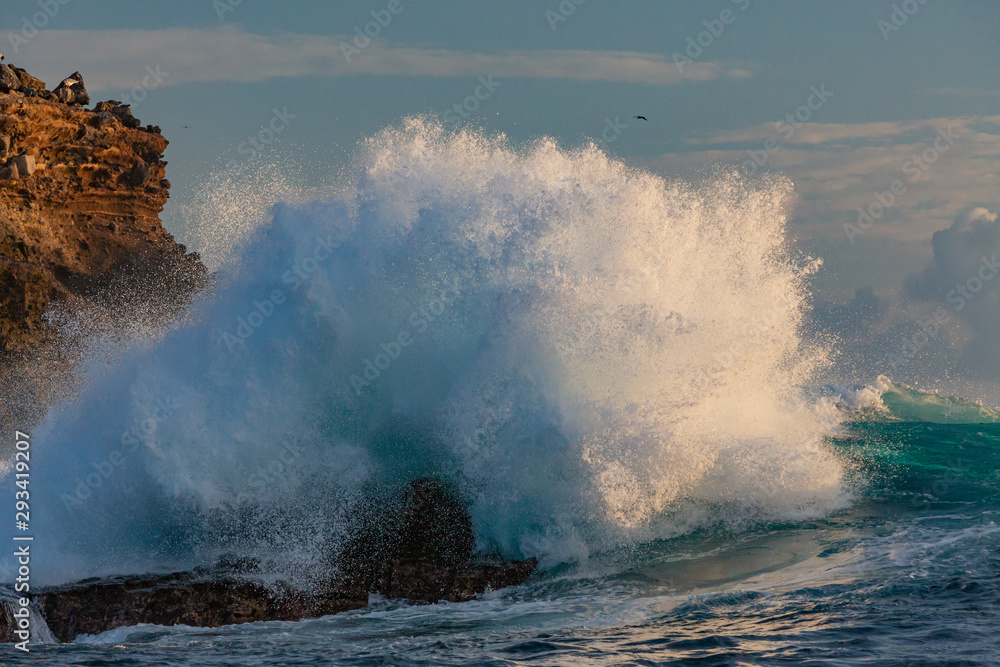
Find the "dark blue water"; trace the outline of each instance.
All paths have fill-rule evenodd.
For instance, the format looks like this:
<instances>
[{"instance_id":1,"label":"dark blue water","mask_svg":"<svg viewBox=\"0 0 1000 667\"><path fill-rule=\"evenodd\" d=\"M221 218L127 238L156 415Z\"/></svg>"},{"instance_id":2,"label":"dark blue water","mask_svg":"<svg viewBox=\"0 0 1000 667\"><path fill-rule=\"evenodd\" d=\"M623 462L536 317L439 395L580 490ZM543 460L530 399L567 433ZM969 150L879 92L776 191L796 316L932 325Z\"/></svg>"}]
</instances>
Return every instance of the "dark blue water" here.
<instances>
[{"instance_id":1,"label":"dark blue water","mask_svg":"<svg viewBox=\"0 0 1000 667\"><path fill-rule=\"evenodd\" d=\"M143 627L121 629L66 646L34 646L30 661L42 664L273 665L312 664L373 665L513 665L517 664L700 665L988 665L1000 663L1000 493L995 472L1000 462L1000 425L869 421L854 424L848 436L830 442L868 480L861 496L850 509L820 521L765 526L739 533L711 530L593 556L587 563L544 571L525 587L497 592L471 603L413 606L376 599L366 610L296 623L264 623L218 629ZM5 663L25 661L5 647Z\"/></svg>"}]
</instances>

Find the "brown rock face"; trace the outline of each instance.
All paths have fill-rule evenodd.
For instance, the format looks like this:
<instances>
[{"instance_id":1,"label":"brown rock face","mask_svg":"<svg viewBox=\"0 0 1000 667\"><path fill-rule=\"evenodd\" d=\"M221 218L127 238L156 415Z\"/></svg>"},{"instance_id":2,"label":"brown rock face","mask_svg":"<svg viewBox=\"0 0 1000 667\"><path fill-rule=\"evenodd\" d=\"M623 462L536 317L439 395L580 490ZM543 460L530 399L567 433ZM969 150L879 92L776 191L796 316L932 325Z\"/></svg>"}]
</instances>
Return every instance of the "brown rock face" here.
<instances>
[{"instance_id":1,"label":"brown rock face","mask_svg":"<svg viewBox=\"0 0 1000 667\"><path fill-rule=\"evenodd\" d=\"M46 87L44 82L32 76L26 71L23 69L15 67L10 67L17 75L21 82L22 85L21 92L29 92L25 89L33 89L38 94L44 94L46 91Z\"/></svg>"},{"instance_id":2,"label":"brown rock face","mask_svg":"<svg viewBox=\"0 0 1000 667\"><path fill-rule=\"evenodd\" d=\"M44 89L44 84L22 70L7 68L22 88L0 95L0 326L0 357L29 350L50 336L42 317L47 306L54 301L94 300L110 294L139 298L153 295L163 303L181 300L204 282L205 271L196 253L189 254L163 229L158 217L167 199L169 185L162 156L168 143L155 128L140 129L126 108L115 105L113 111L89 111L79 106L82 85L66 84L61 89L75 95L73 105L62 103Z\"/></svg>"},{"instance_id":3,"label":"brown rock face","mask_svg":"<svg viewBox=\"0 0 1000 667\"><path fill-rule=\"evenodd\" d=\"M21 82L16 72L11 68L4 64L0 64L0 92L8 92L13 90L17 90L21 87Z\"/></svg>"},{"instance_id":4,"label":"brown rock face","mask_svg":"<svg viewBox=\"0 0 1000 667\"><path fill-rule=\"evenodd\" d=\"M68 642L80 634L93 634L140 623L209 627L248 622L310 618L366 607L370 593L416 602L469 601L482 593L524 583L536 568L536 560L476 559L473 553L474 541L469 514L459 500L440 481L428 478L411 483L404 493L384 505L361 512L350 531L351 540L336 559L335 574L317 592L303 593L279 584L266 586L256 581L257 562L229 560L194 572L94 579L43 590L32 598L55 637ZM6 615L0 613L0 642L14 641Z\"/></svg>"}]
</instances>

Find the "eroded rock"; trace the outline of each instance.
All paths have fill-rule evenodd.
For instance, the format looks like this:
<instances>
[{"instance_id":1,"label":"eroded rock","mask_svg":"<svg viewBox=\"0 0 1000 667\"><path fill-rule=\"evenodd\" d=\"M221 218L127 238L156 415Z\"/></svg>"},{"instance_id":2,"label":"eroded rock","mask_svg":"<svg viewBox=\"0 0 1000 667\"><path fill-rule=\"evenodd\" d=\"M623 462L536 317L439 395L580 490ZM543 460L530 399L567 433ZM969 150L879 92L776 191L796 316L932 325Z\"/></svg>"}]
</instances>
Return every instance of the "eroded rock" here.
<instances>
[{"instance_id":1,"label":"eroded rock","mask_svg":"<svg viewBox=\"0 0 1000 667\"><path fill-rule=\"evenodd\" d=\"M356 517L348 546L336 560L336 573L315 591L298 591L263 575L256 560L225 558L211 567L176 574L98 578L41 590L32 599L55 637L67 642L82 634L98 634L115 628L143 623L208 627L258 621L299 620L366 607L371 593L413 602L468 601L485 592L524 583L536 568L536 560L515 561L477 558L473 553L474 541L469 514L457 496L436 479L423 479L414 482L399 496L378 507L371 506ZM0 615L0 641L13 641L7 621Z\"/></svg>"},{"instance_id":2,"label":"eroded rock","mask_svg":"<svg viewBox=\"0 0 1000 667\"><path fill-rule=\"evenodd\" d=\"M90 98L85 87L82 76L79 72L74 72L71 76L63 80L52 92L56 99L66 104L85 105L90 104Z\"/></svg>"},{"instance_id":3,"label":"eroded rock","mask_svg":"<svg viewBox=\"0 0 1000 667\"><path fill-rule=\"evenodd\" d=\"M0 268L6 275L6 285L0 285L4 308L0 309L0 365L35 349L53 335L42 316L53 301L91 303L106 292L152 299L161 304L180 304L206 281L207 272L196 256L177 252L177 243L163 228L158 217L168 197L163 153L168 143L161 135L135 129L140 125L126 106L112 100L105 111L89 111L76 104L61 104L15 92L0 95ZM63 99L81 101L82 79L76 73L61 85ZM29 289L18 282L28 274L49 284L45 289ZM12 255L3 249L12 243L27 250ZM27 73L20 73L19 85L32 82Z\"/></svg>"},{"instance_id":4,"label":"eroded rock","mask_svg":"<svg viewBox=\"0 0 1000 667\"><path fill-rule=\"evenodd\" d=\"M95 106L94 110L103 114L105 113L110 114L117 119L128 128L137 129L141 127L141 123L138 119L134 117L130 109L130 105L121 102L117 100L109 100L100 102Z\"/></svg>"},{"instance_id":5,"label":"eroded rock","mask_svg":"<svg viewBox=\"0 0 1000 667\"><path fill-rule=\"evenodd\" d=\"M17 168L20 177L29 177L35 172L36 166L35 158L31 155L24 154L16 156L12 161Z\"/></svg>"},{"instance_id":6,"label":"eroded rock","mask_svg":"<svg viewBox=\"0 0 1000 667\"><path fill-rule=\"evenodd\" d=\"M22 84L16 73L7 65L0 63L0 92L5 92L3 93L19 90Z\"/></svg>"},{"instance_id":7,"label":"eroded rock","mask_svg":"<svg viewBox=\"0 0 1000 667\"><path fill-rule=\"evenodd\" d=\"M125 105L115 102L110 111L92 112L76 103L64 104L53 93L25 94L40 90L26 74L7 68L19 75L21 90L0 91L0 395L0 425L27 425L40 418L73 373L75 343L65 328L56 327L52 314L67 316L83 312L109 326L127 326L136 312L152 326L175 319L210 278L197 253L179 252L180 247L162 225L159 216L167 200L169 186L163 154L168 142L159 134L144 130ZM63 99L81 102L82 82L64 85Z\"/></svg>"},{"instance_id":8,"label":"eroded rock","mask_svg":"<svg viewBox=\"0 0 1000 667\"><path fill-rule=\"evenodd\" d=\"M21 84L21 92L33 91L37 94L43 94L47 92L46 86L44 82L34 77L23 69L17 67L11 66L11 68L15 73L19 79Z\"/></svg>"}]
</instances>

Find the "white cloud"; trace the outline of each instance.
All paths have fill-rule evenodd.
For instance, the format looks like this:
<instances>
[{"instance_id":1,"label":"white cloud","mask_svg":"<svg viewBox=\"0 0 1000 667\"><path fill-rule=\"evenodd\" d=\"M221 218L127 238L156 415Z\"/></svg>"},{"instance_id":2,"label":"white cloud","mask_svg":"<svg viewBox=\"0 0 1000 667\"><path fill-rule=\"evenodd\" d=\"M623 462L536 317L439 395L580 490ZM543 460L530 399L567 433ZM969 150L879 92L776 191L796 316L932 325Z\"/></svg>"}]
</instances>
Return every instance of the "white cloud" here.
<instances>
[{"instance_id":1,"label":"white cloud","mask_svg":"<svg viewBox=\"0 0 1000 667\"><path fill-rule=\"evenodd\" d=\"M766 155L766 164L753 172L777 171L791 178L800 197L796 209L797 228L807 230L808 237L825 240L853 256L867 244L884 241L923 247L932 233L949 225L961 211L976 203L991 205L1000 197L1000 116L919 119L910 121L849 124L803 123L787 141L772 123L712 135L707 139L688 143L685 151L661 154L653 163L664 171L694 172L712 163L742 168L752 164L750 150L760 158L765 139L776 140L777 149ZM859 207L869 207L875 200L875 192L885 192L895 180L901 180L906 188L888 212L851 244L842 225L857 222ZM932 148L940 133L950 128L958 138L925 169L914 170L917 159ZM845 273L841 278L850 282L851 276Z\"/></svg>"},{"instance_id":2,"label":"white cloud","mask_svg":"<svg viewBox=\"0 0 1000 667\"><path fill-rule=\"evenodd\" d=\"M955 97L1000 97L1000 89L974 88L929 88L920 91L921 94L934 96Z\"/></svg>"},{"instance_id":3,"label":"white cloud","mask_svg":"<svg viewBox=\"0 0 1000 667\"><path fill-rule=\"evenodd\" d=\"M493 75L500 78L562 79L580 81L608 81L652 85L668 85L726 77L745 78L752 74L745 63L735 64L706 62L686 65L682 74L671 60L659 54L623 52L567 50L512 51L491 53L393 45L378 37L348 61L340 43L350 43L350 37L283 33L265 36L227 27L216 30L187 29L91 31L69 30L42 30L11 59L45 81L57 82L72 69L82 72L89 90L94 91L127 89L140 84L148 65L169 72L162 85L218 81L255 82L281 77L333 77L363 74L443 77Z\"/></svg>"},{"instance_id":4,"label":"white cloud","mask_svg":"<svg viewBox=\"0 0 1000 667\"><path fill-rule=\"evenodd\" d=\"M1000 274L1000 227L997 214L983 207L977 207L958 216L951 227L938 231L932 238L933 258L922 271L909 277L904 286L907 295L945 310L958 322L946 330L949 344L958 355L963 375L993 379L1000 373L1000 338L996 334L1000 324L1000 290L996 289Z\"/></svg>"},{"instance_id":5,"label":"white cloud","mask_svg":"<svg viewBox=\"0 0 1000 667\"><path fill-rule=\"evenodd\" d=\"M904 121L860 123L853 124L819 123L812 122L800 124L790 139L782 140L782 144L818 144L854 141L868 142L880 145L898 142L886 142L890 138L909 133L927 132L931 135L938 130L957 125L966 125L972 122L990 123L1000 126L1000 116L989 117L939 118ZM705 138L691 138L687 144L695 146L707 144L760 142L769 137L780 137L774 123L765 123L751 127L737 130L714 133Z\"/></svg>"}]
</instances>

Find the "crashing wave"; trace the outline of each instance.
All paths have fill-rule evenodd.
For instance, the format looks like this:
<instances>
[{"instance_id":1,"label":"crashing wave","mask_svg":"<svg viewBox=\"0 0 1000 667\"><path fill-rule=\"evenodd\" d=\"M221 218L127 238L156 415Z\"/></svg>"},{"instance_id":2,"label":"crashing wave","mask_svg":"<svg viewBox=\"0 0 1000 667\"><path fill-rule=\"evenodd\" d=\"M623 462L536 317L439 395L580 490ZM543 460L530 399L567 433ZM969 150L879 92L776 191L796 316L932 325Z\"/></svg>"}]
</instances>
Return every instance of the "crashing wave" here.
<instances>
[{"instance_id":1,"label":"crashing wave","mask_svg":"<svg viewBox=\"0 0 1000 667\"><path fill-rule=\"evenodd\" d=\"M279 204L220 268L217 288L196 305L191 318L155 340L123 351L116 365L87 368L87 390L51 411L37 433L37 527L51 545L38 563L53 580L111 571L141 571L223 550L273 557L278 567L307 569L344 526L344 517L361 495L430 474L457 484L470 504L479 548L560 563L629 541L667 536L713 522L818 516L847 502L840 464L824 441L844 415L801 389L826 362L827 350L801 340L807 276L819 263L793 254L784 234L790 184L781 178L749 181L725 172L702 184L666 180L610 158L594 145L567 151L548 138L523 147L473 131L450 132L421 118L379 133L363 145L349 192L306 204Z\"/></svg>"}]
</instances>

